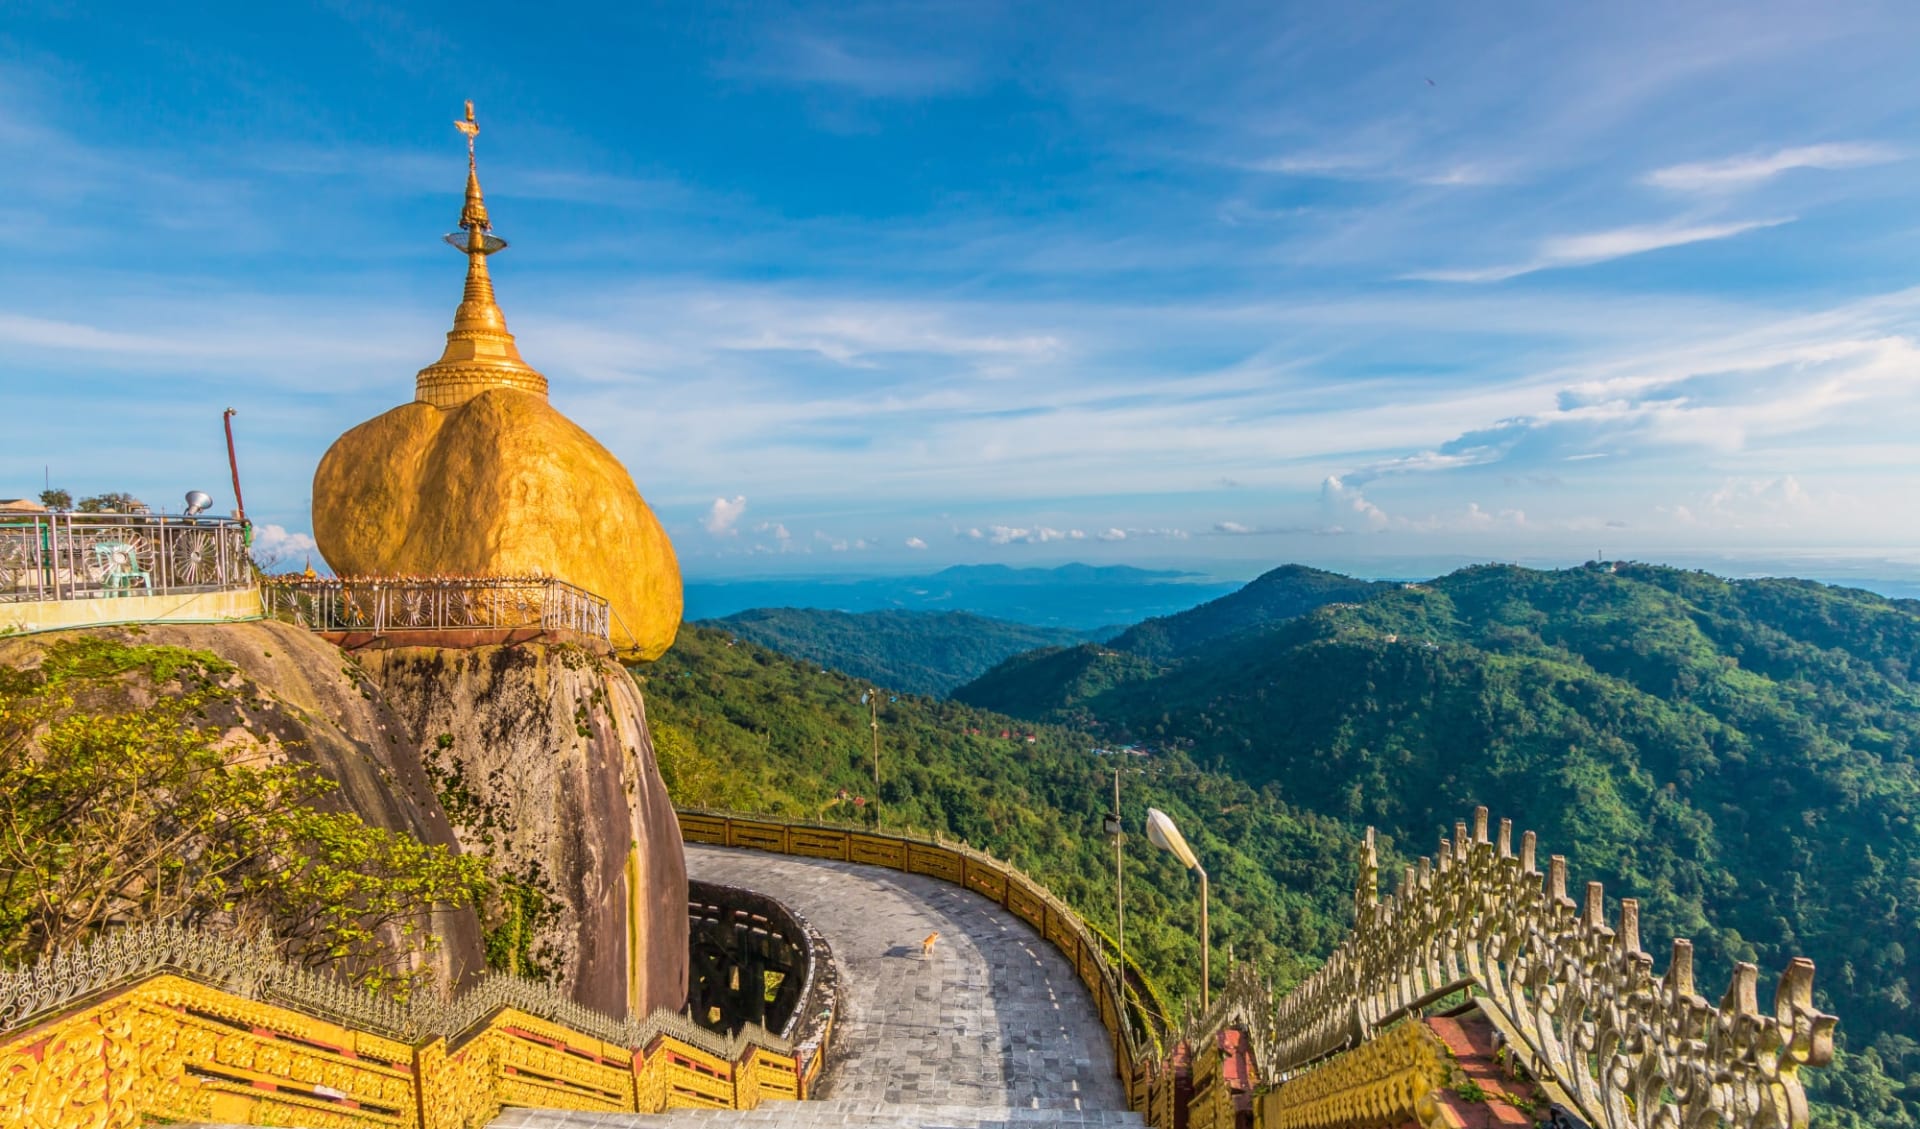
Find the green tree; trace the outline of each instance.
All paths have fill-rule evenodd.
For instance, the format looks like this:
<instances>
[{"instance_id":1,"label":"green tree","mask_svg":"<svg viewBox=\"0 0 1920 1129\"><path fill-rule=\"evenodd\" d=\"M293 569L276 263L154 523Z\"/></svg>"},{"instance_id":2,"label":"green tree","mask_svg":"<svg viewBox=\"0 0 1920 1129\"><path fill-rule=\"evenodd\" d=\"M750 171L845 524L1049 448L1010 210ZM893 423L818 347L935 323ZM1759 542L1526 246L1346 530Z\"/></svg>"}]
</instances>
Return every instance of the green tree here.
<instances>
[{"instance_id":1,"label":"green tree","mask_svg":"<svg viewBox=\"0 0 1920 1129\"><path fill-rule=\"evenodd\" d=\"M126 492L109 492L82 498L77 505L78 512L92 514L104 513L117 514L144 513L148 508L145 503Z\"/></svg>"},{"instance_id":2,"label":"green tree","mask_svg":"<svg viewBox=\"0 0 1920 1129\"><path fill-rule=\"evenodd\" d=\"M73 943L105 927L161 919L272 932L287 957L305 965L332 965L359 981L407 989L415 957L432 943L424 928L435 905L465 906L486 888L483 863L323 807L335 786L309 766L277 759L258 743L229 741L208 720L208 710L234 697L224 681L233 668L206 653L85 637L53 644L37 669L0 668L0 957L17 960Z\"/></svg>"}]
</instances>

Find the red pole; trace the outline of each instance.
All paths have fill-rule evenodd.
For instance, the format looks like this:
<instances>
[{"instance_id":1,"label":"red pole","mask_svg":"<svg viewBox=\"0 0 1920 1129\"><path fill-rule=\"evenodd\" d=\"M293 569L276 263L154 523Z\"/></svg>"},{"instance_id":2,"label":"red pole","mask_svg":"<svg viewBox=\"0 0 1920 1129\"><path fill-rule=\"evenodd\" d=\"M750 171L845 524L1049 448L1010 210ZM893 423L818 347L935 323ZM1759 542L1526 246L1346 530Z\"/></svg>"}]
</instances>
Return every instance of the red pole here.
<instances>
[{"instance_id":1,"label":"red pole","mask_svg":"<svg viewBox=\"0 0 1920 1129\"><path fill-rule=\"evenodd\" d=\"M230 407L223 412L223 421L236 504L236 516L245 523L244 501L242 495L232 430L231 419L237 412Z\"/></svg>"}]
</instances>

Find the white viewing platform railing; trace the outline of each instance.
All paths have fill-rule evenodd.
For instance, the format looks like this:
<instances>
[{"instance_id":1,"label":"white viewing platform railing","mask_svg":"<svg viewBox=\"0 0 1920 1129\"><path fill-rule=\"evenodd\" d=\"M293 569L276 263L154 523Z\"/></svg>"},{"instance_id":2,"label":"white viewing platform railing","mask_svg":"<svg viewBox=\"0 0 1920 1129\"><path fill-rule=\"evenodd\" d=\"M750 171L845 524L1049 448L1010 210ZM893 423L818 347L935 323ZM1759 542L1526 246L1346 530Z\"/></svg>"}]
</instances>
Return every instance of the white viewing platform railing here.
<instances>
[{"instance_id":1,"label":"white viewing platform railing","mask_svg":"<svg viewBox=\"0 0 1920 1129\"><path fill-rule=\"evenodd\" d=\"M235 519L178 515L55 513L0 513L0 604L206 593L251 588L254 582L246 524Z\"/></svg>"},{"instance_id":2,"label":"white viewing platform railing","mask_svg":"<svg viewBox=\"0 0 1920 1129\"><path fill-rule=\"evenodd\" d=\"M316 632L381 634L406 631L458 631L537 628L544 631L563 630L602 640L611 640L611 618L608 600L557 578L541 576L499 576L481 577L427 576L319 577L285 576L265 578L262 587L267 615Z\"/></svg>"}]
</instances>

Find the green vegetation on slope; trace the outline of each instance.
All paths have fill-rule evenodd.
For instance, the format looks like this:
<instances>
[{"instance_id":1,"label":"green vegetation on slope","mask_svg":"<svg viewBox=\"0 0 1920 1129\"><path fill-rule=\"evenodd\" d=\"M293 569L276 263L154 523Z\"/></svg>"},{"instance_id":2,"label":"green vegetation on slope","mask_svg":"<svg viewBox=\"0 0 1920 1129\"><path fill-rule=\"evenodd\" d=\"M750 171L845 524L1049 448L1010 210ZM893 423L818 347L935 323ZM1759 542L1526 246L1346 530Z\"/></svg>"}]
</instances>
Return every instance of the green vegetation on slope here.
<instances>
[{"instance_id":1,"label":"green vegetation on slope","mask_svg":"<svg viewBox=\"0 0 1920 1129\"><path fill-rule=\"evenodd\" d=\"M302 964L332 966L361 982L405 994L419 974L415 957L432 941L423 929L435 904L466 905L486 890L484 863L396 832L371 827L349 812L326 809L334 785L307 766L277 761L266 748L230 741L220 720L240 697L228 680L234 668L209 653L165 646L135 646L84 636L50 645L43 661L29 670L0 665L0 957L12 963L74 944L105 927L159 920L271 930L284 955Z\"/></svg>"},{"instance_id":2,"label":"green vegetation on slope","mask_svg":"<svg viewBox=\"0 0 1920 1129\"><path fill-rule=\"evenodd\" d=\"M1008 657L1034 649L1080 643L1099 634L1051 627L1040 627L961 612L884 610L855 613L816 609L766 608L743 611L708 624L793 657L844 672L890 690L939 696L976 677Z\"/></svg>"},{"instance_id":3,"label":"green vegetation on slope","mask_svg":"<svg viewBox=\"0 0 1920 1129\"><path fill-rule=\"evenodd\" d=\"M1111 739L1173 745L1291 806L1358 826L1369 822L1420 848L1474 802L1513 818L1615 893L1639 896L1647 944L1658 954L1669 936L1691 936L1715 979L1741 959L1775 971L1796 953L1816 959L1824 1004L1841 1015L1848 1062L1815 1078L1833 1105L1828 1124L1920 1126L1920 1048L1912 994L1920 980L1920 783L1920 604L1794 580L1736 581L1648 565L1543 572L1490 565L1318 611L1263 631L1218 638L1154 673L1102 678L1053 662L1016 659L955 694L979 705L1093 725Z\"/></svg>"}]
</instances>

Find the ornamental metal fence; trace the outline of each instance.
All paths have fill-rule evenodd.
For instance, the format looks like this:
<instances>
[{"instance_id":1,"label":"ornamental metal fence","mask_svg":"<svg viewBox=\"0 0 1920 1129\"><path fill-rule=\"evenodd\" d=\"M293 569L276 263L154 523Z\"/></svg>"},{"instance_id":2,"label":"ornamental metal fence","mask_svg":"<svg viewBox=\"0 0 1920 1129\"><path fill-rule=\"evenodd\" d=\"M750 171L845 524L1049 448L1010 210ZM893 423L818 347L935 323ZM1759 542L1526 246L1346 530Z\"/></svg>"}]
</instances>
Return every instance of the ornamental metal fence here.
<instances>
[{"instance_id":1,"label":"ornamental metal fence","mask_svg":"<svg viewBox=\"0 0 1920 1129\"><path fill-rule=\"evenodd\" d=\"M0 515L0 603L195 593L244 588L254 584L246 524L238 520L204 516L133 514L27 513Z\"/></svg>"},{"instance_id":2,"label":"ornamental metal fence","mask_svg":"<svg viewBox=\"0 0 1920 1129\"><path fill-rule=\"evenodd\" d=\"M281 577L267 577L262 586L266 614L310 630L377 633L405 630L508 629L537 627L543 630L563 629L610 641L610 610L608 600L562 580L539 576L463 577Z\"/></svg>"}]
</instances>

